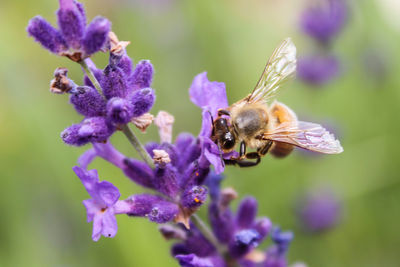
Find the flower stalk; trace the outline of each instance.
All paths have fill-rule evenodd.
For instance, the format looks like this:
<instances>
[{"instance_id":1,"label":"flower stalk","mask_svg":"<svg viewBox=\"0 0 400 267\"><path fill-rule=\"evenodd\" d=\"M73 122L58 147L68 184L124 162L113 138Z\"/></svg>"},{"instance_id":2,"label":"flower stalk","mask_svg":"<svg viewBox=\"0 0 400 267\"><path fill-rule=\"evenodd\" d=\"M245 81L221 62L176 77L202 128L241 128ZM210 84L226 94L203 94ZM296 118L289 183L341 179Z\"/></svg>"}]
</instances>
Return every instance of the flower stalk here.
<instances>
[{"instance_id":1,"label":"flower stalk","mask_svg":"<svg viewBox=\"0 0 400 267\"><path fill-rule=\"evenodd\" d=\"M124 124L121 127L122 131L125 135L134 148L139 154L146 163L147 163L153 170L155 166L153 161L149 154L146 151L136 136L131 130L128 125ZM100 95L104 96L102 89L99 83L94 74L89 67L85 60L82 60L78 62L82 67Z\"/></svg>"}]
</instances>

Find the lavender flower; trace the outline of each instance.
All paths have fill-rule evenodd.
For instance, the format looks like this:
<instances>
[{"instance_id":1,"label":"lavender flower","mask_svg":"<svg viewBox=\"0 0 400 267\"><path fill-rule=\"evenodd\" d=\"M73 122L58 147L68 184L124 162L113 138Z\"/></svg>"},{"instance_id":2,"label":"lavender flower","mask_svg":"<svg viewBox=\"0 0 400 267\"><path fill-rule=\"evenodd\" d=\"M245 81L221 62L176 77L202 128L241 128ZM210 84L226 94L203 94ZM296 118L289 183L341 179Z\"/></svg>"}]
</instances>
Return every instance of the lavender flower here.
<instances>
[{"instance_id":1,"label":"lavender flower","mask_svg":"<svg viewBox=\"0 0 400 267\"><path fill-rule=\"evenodd\" d=\"M306 57L300 58L298 61L298 70L297 74L299 78L308 83L312 85L316 85L316 86L325 84L337 77L339 73L339 64L338 60L335 56L329 55L311 55Z\"/></svg>"},{"instance_id":2,"label":"lavender flower","mask_svg":"<svg viewBox=\"0 0 400 267\"><path fill-rule=\"evenodd\" d=\"M311 232L320 232L328 230L335 226L339 221L341 217L342 209L341 203L337 197L334 193L331 188L318 188L320 189L308 192L297 201L296 200L297 216L299 221L304 229Z\"/></svg>"},{"instance_id":3,"label":"lavender flower","mask_svg":"<svg viewBox=\"0 0 400 267\"><path fill-rule=\"evenodd\" d=\"M117 224L115 214L128 213L132 208L127 202L118 200L120 196L119 190L109 182L105 181L99 182L97 171L95 170L86 171L81 168L76 166L73 169L82 182L85 188L91 197L92 199L84 200L83 203L87 211L87 221L89 222L93 221L93 229L92 238L94 241L98 241L101 235L108 237L114 237L117 231Z\"/></svg>"},{"instance_id":4,"label":"lavender flower","mask_svg":"<svg viewBox=\"0 0 400 267\"><path fill-rule=\"evenodd\" d=\"M55 28L39 15L30 20L27 29L28 33L47 50L61 56L66 56L72 60L78 62L103 49L106 48L106 44L111 25L107 19L100 17L96 17L86 28L86 19L82 4L73 0L60 0L60 7L57 13L59 30Z\"/></svg>"},{"instance_id":5,"label":"lavender flower","mask_svg":"<svg viewBox=\"0 0 400 267\"><path fill-rule=\"evenodd\" d=\"M161 110L154 121L160 132L160 143L148 143L144 149L126 124L133 122L142 132L154 120L149 112L155 102L155 94L151 86L154 70L149 60L140 61L135 67L125 49L129 42L119 41L115 34L110 31L110 21L97 16L87 27L85 13L81 3L71 0L60 0L60 8L57 13L59 30L53 27L41 17L35 17L29 23L27 30L44 48L58 55L66 56L80 64L85 72L83 85L79 85L67 76L67 69L57 68L50 86L50 92L58 94L70 94L70 102L78 113L84 116L81 122L66 128L61 134L63 141L69 145L80 146L92 142L92 147L81 156L73 169L91 198L83 201L87 214L87 222L93 222L92 240L98 241L101 236L114 237L117 232L116 214L126 214L133 217L144 217L153 222L160 224L175 221L176 225L162 225L159 230L167 239L177 239L181 242L173 246L172 253L182 266L206 267L225 266L234 262L244 266L286 266L286 252L293 235L275 230L272 235L274 245L264 253L255 248L271 233L272 224L268 218L257 218L257 201L250 196L242 200L236 213L231 212L230 202L238 196L233 189L220 190L221 176L210 172L210 166L214 165L217 174L225 169L221 158L228 158L236 153L222 154L211 139L212 127L212 117L217 115L217 110L228 106L224 83L209 82L205 72L196 76L190 89L191 100L203 110L202 128L198 138L182 132L171 144L173 116ZM107 181L99 181L97 170L88 170L88 166L96 157L100 157L119 168L130 180L143 187L151 189L153 193L135 194L121 201L119 189ZM109 139L116 130L122 130L146 162L127 157L114 148ZM212 196L208 211L212 231L206 231L205 226L192 216L206 201L208 193ZM88 56L105 49L110 51L109 61L104 70L97 68Z\"/></svg>"},{"instance_id":6,"label":"lavender flower","mask_svg":"<svg viewBox=\"0 0 400 267\"><path fill-rule=\"evenodd\" d=\"M205 238L195 225L191 225L191 230L183 230L177 227L160 228L161 233L168 239L174 238L180 241L172 246L172 253L179 262L181 266L190 266L194 267L211 266L219 267L231 265L237 263L241 266L248 266L283 267L287 266L286 259L286 253L293 236L292 232L281 232L279 228L273 229L271 238L274 244L264 253L255 248L268 236L272 229L272 225L269 219L264 217L256 220L257 207L257 203L255 199L250 197L243 199L239 206L236 216L230 209L229 205L236 195L232 189L219 190L219 185L222 177L215 174L210 174L206 182L211 193L212 199L209 209L209 217L213 232L216 238L218 243L214 244Z\"/></svg>"},{"instance_id":7,"label":"lavender flower","mask_svg":"<svg viewBox=\"0 0 400 267\"><path fill-rule=\"evenodd\" d=\"M202 108L202 126L199 137L202 143L202 153L207 160L213 165L217 174L222 173L224 169L224 163L221 159L221 157L228 159L238 153L234 151L229 153L222 153L216 144L211 140L212 126L212 117L216 117L218 109L220 109L228 107L228 102L225 89L225 84L221 82L210 82L207 77L207 73L203 72L195 77L189 90L190 100L196 105Z\"/></svg>"},{"instance_id":8,"label":"lavender flower","mask_svg":"<svg viewBox=\"0 0 400 267\"><path fill-rule=\"evenodd\" d=\"M301 21L301 25L304 32L319 42L323 44L328 44L341 30L345 24L347 17L347 7L344 0L321 0L317 5L309 7L308 9L304 11Z\"/></svg>"}]
</instances>

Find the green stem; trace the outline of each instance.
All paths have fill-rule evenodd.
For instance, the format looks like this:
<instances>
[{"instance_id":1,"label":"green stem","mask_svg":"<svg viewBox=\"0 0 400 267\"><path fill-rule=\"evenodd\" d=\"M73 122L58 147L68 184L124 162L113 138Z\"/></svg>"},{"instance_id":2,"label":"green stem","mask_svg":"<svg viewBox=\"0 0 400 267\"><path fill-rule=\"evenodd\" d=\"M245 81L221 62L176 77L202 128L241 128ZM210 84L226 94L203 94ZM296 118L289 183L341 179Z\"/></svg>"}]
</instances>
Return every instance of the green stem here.
<instances>
[{"instance_id":1,"label":"green stem","mask_svg":"<svg viewBox=\"0 0 400 267\"><path fill-rule=\"evenodd\" d=\"M125 124L121 126L122 131L128 139L129 141L137 151L145 162L152 168L155 168L154 163L152 159L145 149L143 147L138 139L130 129L128 125L126 124Z\"/></svg>"},{"instance_id":2,"label":"green stem","mask_svg":"<svg viewBox=\"0 0 400 267\"><path fill-rule=\"evenodd\" d=\"M123 132L135 149L146 163L152 168L155 168L153 160L144 148L138 139L128 126L128 125L125 124L121 126ZM100 95L104 97L101 86L93 73L90 69L85 60L82 60L78 62L82 67Z\"/></svg>"},{"instance_id":3,"label":"green stem","mask_svg":"<svg viewBox=\"0 0 400 267\"><path fill-rule=\"evenodd\" d=\"M224 255L225 253L225 248L221 246L221 245L216 238L212 232L208 227L197 214L193 214L191 217L191 220L196 227L203 235L218 251L221 255Z\"/></svg>"},{"instance_id":4,"label":"green stem","mask_svg":"<svg viewBox=\"0 0 400 267\"><path fill-rule=\"evenodd\" d=\"M78 62L82 67L85 70L86 74L89 78L95 87L99 94L103 96L104 97L101 87L98 81L93 73L90 69L85 60L82 60Z\"/></svg>"}]
</instances>

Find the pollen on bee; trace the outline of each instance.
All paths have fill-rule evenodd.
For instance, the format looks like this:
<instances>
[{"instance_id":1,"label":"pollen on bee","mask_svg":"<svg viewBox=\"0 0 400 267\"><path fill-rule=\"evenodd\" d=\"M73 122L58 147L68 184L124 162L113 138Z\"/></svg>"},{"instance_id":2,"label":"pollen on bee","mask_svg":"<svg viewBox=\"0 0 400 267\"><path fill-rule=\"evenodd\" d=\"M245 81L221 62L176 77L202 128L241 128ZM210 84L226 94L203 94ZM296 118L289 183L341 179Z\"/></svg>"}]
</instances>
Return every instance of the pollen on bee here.
<instances>
[{"instance_id":1,"label":"pollen on bee","mask_svg":"<svg viewBox=\"0 0 400 267\"><path fill-rule=\"evenodd\" d=\"M196 172L195 175L198 176L199 176L199 172Z\"/></svg>"},{"instance_id":2,"label":"pollen on bee","mask_svg":"<svg viewBox=\"0 0 400 267\"><path fill-rule=\"evenodd\" d=\"M195 196L194 201L197 203L202 202L196 197Z\"/></svg>"}]
</instances>

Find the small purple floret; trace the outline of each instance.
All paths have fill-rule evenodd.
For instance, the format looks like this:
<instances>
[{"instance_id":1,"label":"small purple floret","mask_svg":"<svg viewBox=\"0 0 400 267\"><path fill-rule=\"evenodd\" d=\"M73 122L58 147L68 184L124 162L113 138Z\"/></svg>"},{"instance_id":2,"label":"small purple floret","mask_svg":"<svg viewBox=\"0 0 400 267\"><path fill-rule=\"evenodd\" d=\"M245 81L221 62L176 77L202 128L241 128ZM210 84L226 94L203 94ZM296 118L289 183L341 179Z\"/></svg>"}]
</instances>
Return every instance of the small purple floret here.
<instances>
[{"instance_id":1,"label":"small purple floret","mask_svg":"<svg viewBox=\"0 0 400 267\"><path fill-rule=\"evenodd\" d=\"M60 32L44 19L40 16L36 16L30 20L27 29L28 34L34 38L38 42L46 49L56 54L57 54L67 49L67 45Z\"/></svg>"},{"instance_id":2,"label":"small purple floret","mask_svg":"<svg viewBox=\"0 0 400 267\"><path fill-rule=\"evenodd\" d=\"M118 67L113 65L109 65L105 68L104 72L104 76L101 82L102 87L104 95L107 99L110 99L114 97L119 97L123 98L126 96L127 92L128 85L127 82L127 78L124 72Z\"/></svg>"},{"instance_id":3,"label":"small purple floret","mask_svg":"<svg viewBox=\"0 0 400 267\"><path fill-rule=\"evenodd\" d=\"M117 124L124 124L129 123L133 116L133 105L127 100L122 98L114 97L109 100L107 104L107 117L112 123Z\"/></svg>"},{"instance_id":4,"label":"small purple floret","mask_svg":"<svg viewBox=\"0 0 400 267\"><path fill-rule=\"evenodd\" d=\"M105 114L106 106L105 100L103 98L97 91L97 90L92 87L85 86L81 86L76 88L76 93L72 94L70 98L70 101L74 106L77 112L87 117L101 116Z\"/></svg>"},{"instance_id":5,"label":"small purple floret","mask_svg":"<svg viewBox=\"0 0 400 267\"><path fill-rule=\"evenodd\" d=\"M153 73L154 73L153 65L151 64L149 60L142 60L137 64L135 69L130 79L130 83L133 90L141 89L150 87L152 82Z\"/></svg>"},{"instance_id":6,"label":"small purple floret","mask_svg":"<svg viewBox=\"0 0 400 267\"><path fill-rule=\"evenodd\" d=\"M86 30L85 34L82 40L83 49L86 55L90 55L95 53L101 50L105 46L111 26L111 23L107 19L97 16L99 17L94 18L92 22L88 26Z\"/></svg>"},{"instance_id":7,"label":"small purple floret","mask_svg":"<svg viewBox=\"0 0 400 267\"><path fill-rule=\"evenodd\" d=\"M60 4L60 8L57 13L58 19L58 24L61 32L64 38L70 47L77 50L81 48L81 41L84 34L85 28L86 23L85 18L80 10L82 8L77 6L76 1L72 0L59 0Z\"/></svg>"},{"instance_id":8,"label":"small purple floret","mask_svg":"<svg viewBox=\"0 0 400 267\"><path fill-rule=\"evenodd\" d=\"M138 117L144 114L149 111L152 107L155 101L155 94L153 89L149 88L145 88L133 92L129 97L130 100L133 106L133 115L134 117Z\"/></svg>"}]
</instances>

